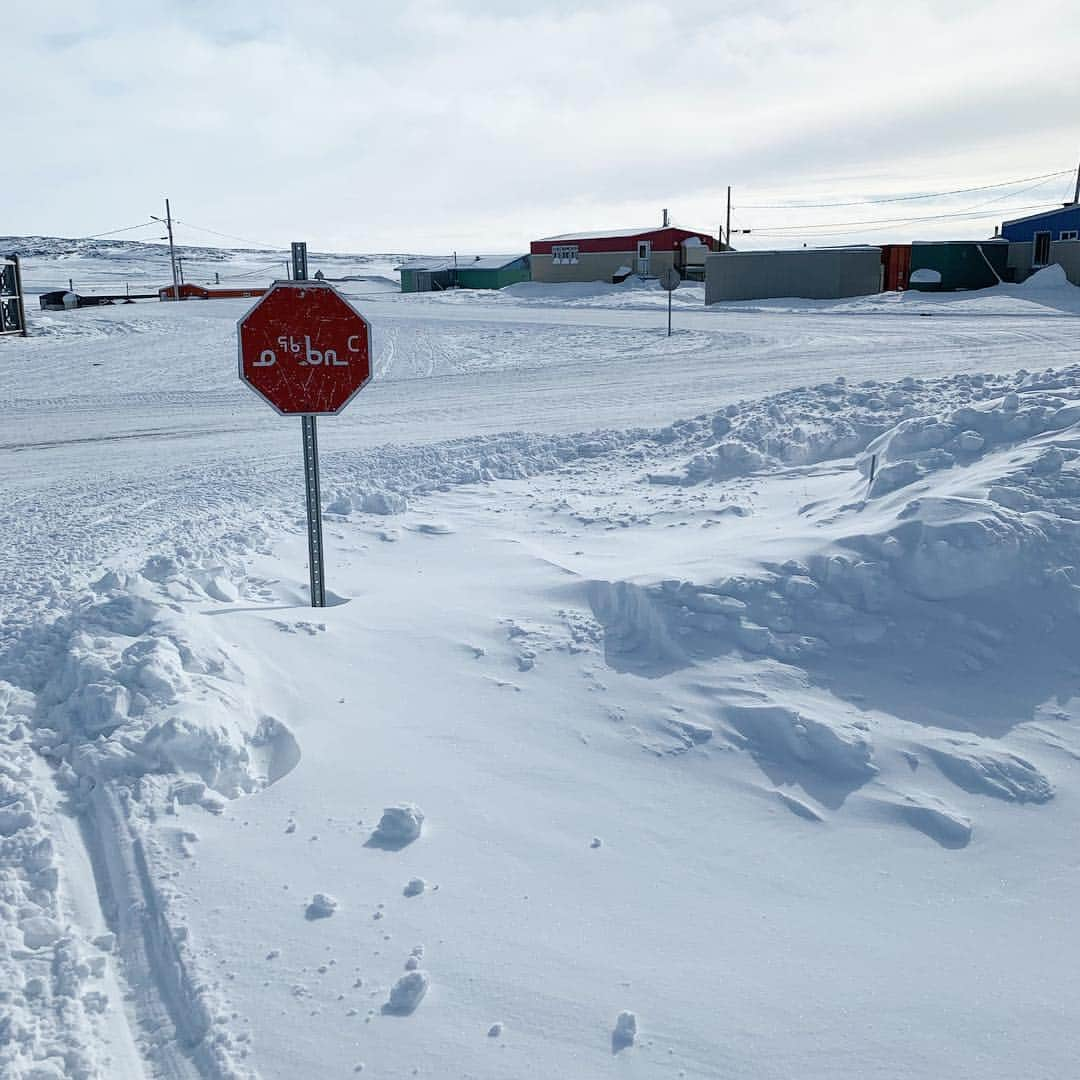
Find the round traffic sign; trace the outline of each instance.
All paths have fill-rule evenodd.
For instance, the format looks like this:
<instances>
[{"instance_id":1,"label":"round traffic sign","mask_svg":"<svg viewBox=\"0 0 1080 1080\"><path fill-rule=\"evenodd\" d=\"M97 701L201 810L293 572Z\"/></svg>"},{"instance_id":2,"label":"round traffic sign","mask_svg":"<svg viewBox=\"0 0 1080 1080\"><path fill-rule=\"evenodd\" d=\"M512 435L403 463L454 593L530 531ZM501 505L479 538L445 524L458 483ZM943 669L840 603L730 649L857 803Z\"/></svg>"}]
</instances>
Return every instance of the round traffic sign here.
<instances>
[{"instance_id":1,"label":"round traffic sign","mask_svg":"<svg viewBox=\"0 0 1080 1080\"><path fill-rule=\"evenodd\" d=\"M659 275L659 283L664 290L670 292L678 288L681 283L682 279L677 270L673 268L669 268Z\"/></svg>"}]
</instances>

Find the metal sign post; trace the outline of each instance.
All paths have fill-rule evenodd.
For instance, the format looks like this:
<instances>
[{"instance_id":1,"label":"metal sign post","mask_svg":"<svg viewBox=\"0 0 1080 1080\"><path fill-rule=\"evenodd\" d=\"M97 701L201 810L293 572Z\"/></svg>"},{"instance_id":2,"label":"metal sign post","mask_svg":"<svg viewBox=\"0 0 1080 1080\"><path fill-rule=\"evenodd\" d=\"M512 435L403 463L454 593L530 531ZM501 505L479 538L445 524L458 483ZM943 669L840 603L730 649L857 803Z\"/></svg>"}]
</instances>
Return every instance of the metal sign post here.
<instances>
[{"instance_id":1,"label":"metal sign post","mask_svg":"<svg viewBox=\"0 0 1080 1080\"><path fill-rule=\"evenodd\" d=\"M660 275L659 280L661 287L668 293L668 307L667 336L671 337L672 331L672 294L674 290L678 288L681 283L682 279L677 270L673 268L669 268Z\"/></svg>"},{"instance_id":2,"label":"metal sign post","mask_svg":"<svg viewBox=\"0 0 1080 1080\"><path fill-rule=\"evenodd\" d=\"M239 378L283 416L300 416L305 473L311 606L326 606L324 555L318 451L317 416L339 414L371 378L371 339L369 322L327 282L308 279L306 243L292 244L292 280L277 282L238 323Z\"/></svg>"},{"instance_id":3,"label":"metal sign post","mask_svg":"<svg viewBox=\"0 0 1080 1080\"><path fill-rule=\"evenodd\" d=\"M317 416L304 414L301 418L304 459L308 530L309 567L311 607L325 607L325 593L323 539L317 432Z\"/></svg>"},{"instance_id":4,"label":"metal sign post","mask_svg":"<svg viewBox=\"0 0 1080 1080\"><path fill-rule=\"evenodd\" d=\"M303 414L301 420L307 514L310 588L311 606L317 608L325 607L325 576L317 430L317 416L313 414ZM293 281L307 280L307 245L303 242L293 242L291 246Z\"/></svg>"},{"instance_id":5,"label":"metal sign post","mask_svg":"<svg viewBox=\"0 0 1080 1080\"><path fill-rule=\"evenodd\" d=\"M307 245L303 242L293 242L291 246L292 264L292 280L307 280L308 276Z\"/></svg>"}]
</instances>

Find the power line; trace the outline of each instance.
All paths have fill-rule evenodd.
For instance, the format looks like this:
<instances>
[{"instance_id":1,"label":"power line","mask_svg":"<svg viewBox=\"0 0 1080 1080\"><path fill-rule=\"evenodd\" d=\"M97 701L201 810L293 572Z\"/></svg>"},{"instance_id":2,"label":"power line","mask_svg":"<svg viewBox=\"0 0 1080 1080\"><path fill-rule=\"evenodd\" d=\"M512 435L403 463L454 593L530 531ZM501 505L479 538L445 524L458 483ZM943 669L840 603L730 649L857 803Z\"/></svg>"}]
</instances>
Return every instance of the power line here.
<instances>
[{"instance_id":1,"label":"power line","mask_svg":"<svg viewBox=\"0 0 1080 1080\"><path fill-rule=\"evenodd\" d=\"M849 228L857 226L884 226L914 224L924 222L976 216L990 217L998 215L994 213L980 214L982 206L961 211L902 219L868 219L857 221L822 223L793 226L784 225L762 226L753 229L753 233L767 233L774 234L788 232L803 233L832 228ZM1046 201L1035 204L1008 208L1009 212L1046 208Z\"/></svg>"},{"instance_id":2,"label":"power line","mask_svg":"<svg viewBox=\"0 0 1080 1080\"><path fill-rule=\"evenodd\" d=\"M848 202L764 204L742 204L734 206L736 210L760 209L796 209L833 208L868 205L927 199L943 198L954 195L1011 186L1032 181L1043 181L1066 175L1073 175L1077 171L1071 168L1036 176L1031 176L1003 182L932 193L913 194L875 199L866 199Z\"/></svg>"},{"instance_id":3,"label":"power line","mask_svg":"<svg viewBox=\"0 0 1080 1080\"><path fill-rule=\"evenodd\" d=\"M78 240L85 240L94 239L147 227L156 223L152 221L147 221L139 224L120 228L93 235L76 238Z\"/></svg>"},{"instance_id":4,"label":"power line","mask_svg":"<svg viewBox=\"0 0 1080 1080\"><path fill-rule=\"evenodd\" d=\"M174 218L174 223L181 224L198 231L252 245L255 249L286 250L285 245L272 244L224 233L197 225L186 221Z\"/></svg>"},{"instance_id":5,"label":"power line","mask_svg":"<svg viewBox=\"0 0 1080 1080\"><path fill-rule=\"evenodd\" d=\"M1040 181L1016 191L1003 194L973 206L972 209L980 208L998 203L1005 199L1015 198L1044 186L1050 182L1051 177Z\"/></svg>"},{"instance_id":6,"label":"power line","mask_svg":"<svg viewBox=\"0 0 1080 1080\"><path fill-rule=\"evenodd\" d=\"M222 275L221 281L229 281L258 276L270 270L274 270L281 266L282 260L277 262L256 268L246 272L233 275Z\"/></svg>"},{"instance_id":7,"label":"power line","mask_svg":"<svg viewBox=\"0 0 1080 1080\"><path fill-rule=\"evenodd\" d=\"M812 233L798 230L777 231L753 230L755 235L791 239L803 236L818 238L840 236L862 235L866 233L881 232L892 228L935 219L931 218L920 218L916 219L899 219L890 223L874 225L862 228L850 228L840 227L826 231L820 231ZM1000 220L998 216L991 212L976 212L968 212L958 219L963 221ZM1046 204L1035 204L1031 207L1022 207L1017 209L1046 209Z\"/></svg>"}]
</instances>

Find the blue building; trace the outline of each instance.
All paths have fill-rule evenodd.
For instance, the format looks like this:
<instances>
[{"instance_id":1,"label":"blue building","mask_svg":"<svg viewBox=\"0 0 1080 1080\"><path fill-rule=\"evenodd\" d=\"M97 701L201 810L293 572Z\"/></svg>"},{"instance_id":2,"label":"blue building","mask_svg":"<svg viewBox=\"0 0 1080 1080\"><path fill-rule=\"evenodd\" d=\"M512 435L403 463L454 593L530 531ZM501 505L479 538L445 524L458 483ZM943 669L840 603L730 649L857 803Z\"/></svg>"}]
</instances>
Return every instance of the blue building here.
<instances>
[{"instance_id":1,"label":"blue building","mask_svg":"<svg viewBox=\"0 0 1080 1080\"><path fill-rule=\"evenodd\" d=\"M1001 231L1004 239L1014 243L1030 243L1032 247L1031 267L1035 269L1048 265L1051 261L1051 244L1061 240L1077 240L1080 236L1080 203L1068 203L1060 208L1004 222Z\"/></svg>"}]
</instances>

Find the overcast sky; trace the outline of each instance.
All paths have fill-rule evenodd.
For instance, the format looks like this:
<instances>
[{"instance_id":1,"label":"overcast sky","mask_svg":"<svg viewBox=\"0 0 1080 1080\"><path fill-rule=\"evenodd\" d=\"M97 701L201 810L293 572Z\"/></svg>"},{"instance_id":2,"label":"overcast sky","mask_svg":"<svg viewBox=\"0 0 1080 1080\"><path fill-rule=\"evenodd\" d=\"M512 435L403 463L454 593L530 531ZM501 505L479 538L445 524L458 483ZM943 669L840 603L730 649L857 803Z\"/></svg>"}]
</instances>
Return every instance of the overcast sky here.
<instances>
[{"instance_id":1,"label":"overcast sky","mask_svg":"<svg viewBox=\"0 0 1080 1080\"><path fill-rule=\"evenodd\" d=\"M382 3L365 0L188 0L184 3L4 0L0 46L5 106L0 167L0 234L88 235L143 221L170 195L178 219L271 245L303 238L319 250L413 252L525 250L530 239L557 233L652 223L667 206L676 222L715 233L724 213L725 185L734 185L733 227L754 229L737 247L986 236L1011 208L1072 198L1070 177L928 201L807 210L757 208L769 203L856 201L987 184L1075 168L1080 152L1079 5L1073 0L903 0L681 0L466 0ZM985 218L842 229L831 225L959 212L986 203ZM233 243L186 226L177 230L183 243ZM153 228L122 237L155 239Z\"/></svg>"}]
</instances>

